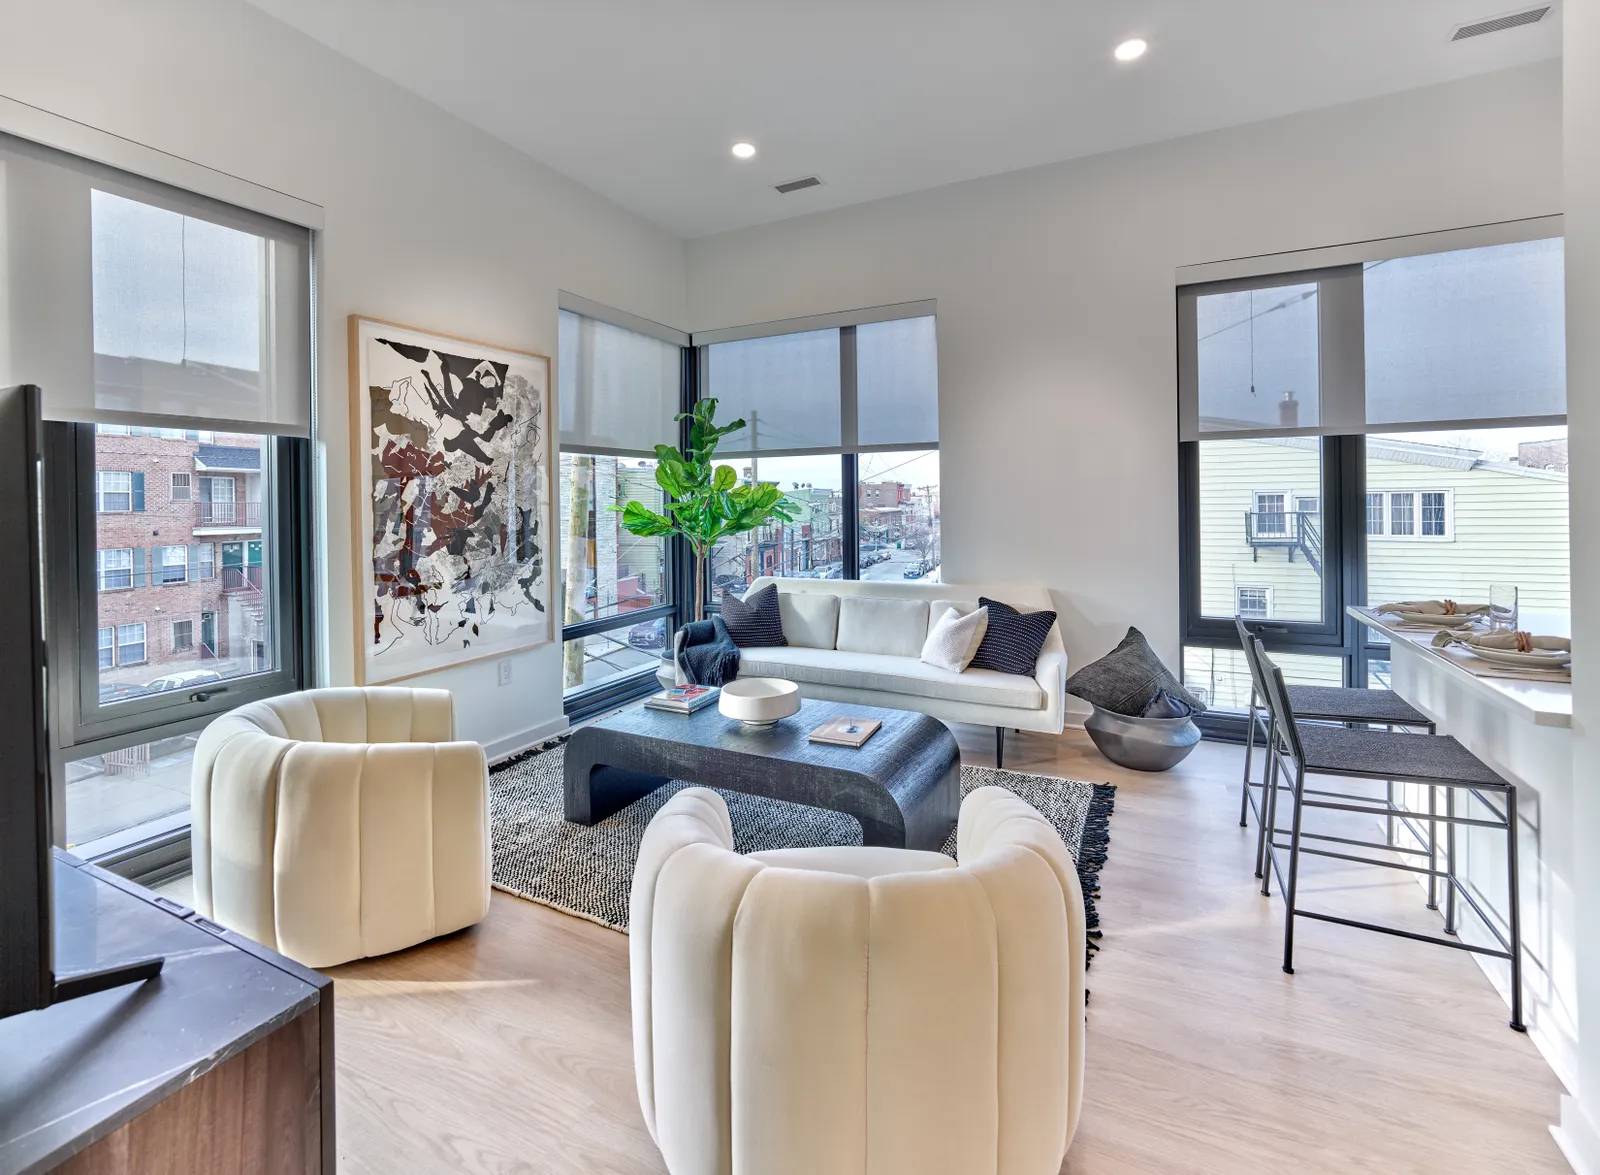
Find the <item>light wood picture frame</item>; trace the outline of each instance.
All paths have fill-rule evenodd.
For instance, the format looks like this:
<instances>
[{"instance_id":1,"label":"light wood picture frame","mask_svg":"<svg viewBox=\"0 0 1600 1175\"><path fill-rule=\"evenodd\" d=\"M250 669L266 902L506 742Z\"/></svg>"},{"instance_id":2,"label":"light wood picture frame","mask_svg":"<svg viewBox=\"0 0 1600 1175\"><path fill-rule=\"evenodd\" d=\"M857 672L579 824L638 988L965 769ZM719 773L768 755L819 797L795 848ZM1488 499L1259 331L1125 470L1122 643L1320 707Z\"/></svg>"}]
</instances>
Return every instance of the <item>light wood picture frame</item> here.
<instances>
[{"instance_id":1,"label":"light wood picture frame","mask_svg":"<svg viewBox=\"0 0 1600 1175\"><path fill-rule=\"evenodd\" d=\"M349 319L356 680L361 685L396 681L549 643L555 636L552 597L556 552L552 536L554 443L550 357L352 314Z\"/></svg>"}]
</instances>

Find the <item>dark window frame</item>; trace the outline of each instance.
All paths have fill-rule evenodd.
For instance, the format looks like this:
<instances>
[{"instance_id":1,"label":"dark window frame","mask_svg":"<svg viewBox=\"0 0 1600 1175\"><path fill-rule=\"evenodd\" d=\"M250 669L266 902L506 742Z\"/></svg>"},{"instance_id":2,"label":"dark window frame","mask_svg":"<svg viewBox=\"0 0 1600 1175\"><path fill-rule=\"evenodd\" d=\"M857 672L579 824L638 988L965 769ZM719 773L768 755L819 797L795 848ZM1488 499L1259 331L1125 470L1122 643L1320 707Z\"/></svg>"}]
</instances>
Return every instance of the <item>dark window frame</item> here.
<instances>
[{"instance_id":1,"label":"dark window frame","mask_svg":"<svg viewBox=\"0 0 1600 1175\"><path fill-rule=\"evenodd\" d=\"M693 566L683 539L672 535L665 540L667 564L662 584L669 600L649 608L562 624L560 641L563 646L571 640L612 631L663 618L667 620L665 649L671 649L677 629L686 622L685 605L693 596ZM581 686L563 693L563 711L570 724L619 708L658 690L657 663L646 663L637 670L587 686ZM692 410L694 390L697 386L697 353L693 345L680 346L680 412ZM681 449L688 446L688 423L680 420L678 442ZM560 491L558 487L554 499L559 510Z\"/></svg>"},{"instance_id":2,"label":"dark window frame","mask_svg":"<svg viewBox=\"0 0 1600 1175\"><path fill-rule=\"evenodd\" d=\"M202 729L216 716L246 703L302 689L311 684L315 630L311 558L312 512L311 441L302 437L275 437L272 445L274 541L272 601L278 668L200 690L182 691L102 704L98 698L100 584L96 543L98 509L94 425L47 421L43 427L44 557L47 599L71 602L48 611L47 630L53 665L66 667L48 678L51 742L53 837L58 845L66 845L65 766L68 762ZM163 869L188 852L189 816L186 812L107 837L104 854L99 841L90 858L136 880L148 875L146 866L159 861ZM113 624L113 663L123 664ZM151 637L149 619L144 620L147 662Z\"/></svg>"},{"instance_id":3,"label":"dark window frame","mask_svg":"<svg viewBox=\"0 0 1600 1175\"><path fill-rule=\"evenodd\" d=\"M1369 629L1346 614L1346 603L1366 600L1366 530L1365 437L1358 434L1320 437L1323 538L1323 610L1318 622L1245 619L1246 628L1261 639L1269 652L1340 658L1343 684L1364 683L1369 660L1387 660L1387 645L1371 645L1365 640ZM1204 440L1179 443L1180 650L1190 647L1236 650L1240 648L1234 619L1202 615L1199 489L1199 449ZM1227 741L1243 741L1247 726L1243 713L1208 711L1197 720L1206 736Z\"/></svg>"}]
</instances>

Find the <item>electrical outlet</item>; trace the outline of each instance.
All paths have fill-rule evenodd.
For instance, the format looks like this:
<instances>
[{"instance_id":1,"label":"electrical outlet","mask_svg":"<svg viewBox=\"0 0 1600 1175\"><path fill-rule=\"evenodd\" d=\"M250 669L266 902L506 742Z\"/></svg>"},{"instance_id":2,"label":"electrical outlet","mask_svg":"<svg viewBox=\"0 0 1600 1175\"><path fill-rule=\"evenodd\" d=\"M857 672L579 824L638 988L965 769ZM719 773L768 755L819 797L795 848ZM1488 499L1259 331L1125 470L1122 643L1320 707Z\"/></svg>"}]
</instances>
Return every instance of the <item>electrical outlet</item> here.
<instances>
[{"instance_id":1,"label":"electrical outlet","mask_svg":"<svg viewBox=\"0 0 1600 1175\"><path fill-rule=\"evenodd\" d=\"M498 678L500 686L509 686L512 682L512 662L509 660L501 660L498 664Z\"/></svg>"}]
</instances>

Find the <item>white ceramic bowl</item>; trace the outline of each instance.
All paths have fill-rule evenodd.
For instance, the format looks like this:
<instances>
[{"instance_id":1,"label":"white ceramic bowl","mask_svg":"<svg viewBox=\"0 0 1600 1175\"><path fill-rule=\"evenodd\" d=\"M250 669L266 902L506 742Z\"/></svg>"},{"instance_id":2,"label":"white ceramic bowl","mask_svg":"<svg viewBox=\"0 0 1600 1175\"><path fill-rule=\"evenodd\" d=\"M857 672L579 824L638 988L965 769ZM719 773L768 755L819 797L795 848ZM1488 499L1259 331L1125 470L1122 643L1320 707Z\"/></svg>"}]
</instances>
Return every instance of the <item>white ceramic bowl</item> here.
<instances>
[{"instance_id":1,"label":"white ceramic bowl","mask_svg":"<svg viewBox=\"0 0 1600 1175\"><path fill-rule=\"evenodd\" d=\"M740 721L751 727L767 727L798 712L801 700L796 684L785 679L756 677L752 678L739 678L723 686L719 698L719 710L726 717Z\"/></svg>"}]
</instances>

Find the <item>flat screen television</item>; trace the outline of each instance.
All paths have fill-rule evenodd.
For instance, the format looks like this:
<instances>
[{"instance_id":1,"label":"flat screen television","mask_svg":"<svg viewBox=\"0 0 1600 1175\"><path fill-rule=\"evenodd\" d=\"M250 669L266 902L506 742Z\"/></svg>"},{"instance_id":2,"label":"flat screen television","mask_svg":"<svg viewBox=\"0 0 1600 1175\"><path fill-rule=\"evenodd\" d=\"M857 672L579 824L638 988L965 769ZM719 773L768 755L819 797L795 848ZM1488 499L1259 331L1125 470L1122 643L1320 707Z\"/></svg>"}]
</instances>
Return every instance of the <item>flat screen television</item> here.
<instances>
[{"instance_id":1,"label":"flat screen television","mask_svg":"<svg viewBox=\"0 0 1600 1175\"><path fill-rule=\"evenodd\" d=\"M41 395L36 385L0 389L0 549L11 553L10 574L0 574L0 1018L37 1010L52 1004L158 975L164 961L154 957L69 975L57 975L54 967L51 812L45 690L44 579L41 557Z\"/></svg>"},{"instance_id":2,"label":"flat screen television","mask_svg":"<svg viewBox=\"0 0 1600 1175\"><path fill-rule=\"evenodd\" d=\"M45 659L40 531L40 395L37 386L0 389L0 550L11 552L10 574L0 574L0 1017L33 1010L53 1002L55 981L53 973L50 798L44 688Z\"/></svg>"}]
</instances>

